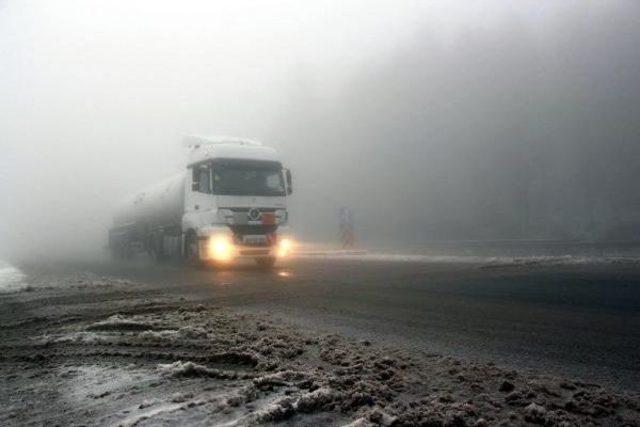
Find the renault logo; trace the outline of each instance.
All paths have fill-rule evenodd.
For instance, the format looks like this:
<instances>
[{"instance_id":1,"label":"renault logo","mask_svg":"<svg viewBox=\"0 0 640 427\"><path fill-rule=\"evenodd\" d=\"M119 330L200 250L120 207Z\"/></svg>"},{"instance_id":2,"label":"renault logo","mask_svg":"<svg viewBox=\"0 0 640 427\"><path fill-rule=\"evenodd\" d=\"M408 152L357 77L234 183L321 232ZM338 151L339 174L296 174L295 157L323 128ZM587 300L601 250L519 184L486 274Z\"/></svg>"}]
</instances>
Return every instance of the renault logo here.
<instances>
[{"instance_id":1,"label":"renault logo","mask_svg":"<svg viewBox=\"0 0 640 427\"><path fill-rule=\"evenodd\" d=\"M255 208L251 208L248 212L248 216L249 220L255 221L259 220L261 216L261 212L257 209Z\"/></svg>"}]
</instances>

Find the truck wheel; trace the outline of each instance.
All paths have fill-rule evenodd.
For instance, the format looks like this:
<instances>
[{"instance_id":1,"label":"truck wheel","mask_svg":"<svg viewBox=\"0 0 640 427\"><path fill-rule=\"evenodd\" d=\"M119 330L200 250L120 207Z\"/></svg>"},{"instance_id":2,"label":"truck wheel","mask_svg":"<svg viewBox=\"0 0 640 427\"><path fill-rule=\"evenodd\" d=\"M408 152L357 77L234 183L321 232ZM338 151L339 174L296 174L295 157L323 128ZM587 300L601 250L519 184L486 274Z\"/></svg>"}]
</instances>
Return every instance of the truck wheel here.
<instances>
[{"instance_id":1,"label":"truck wheel","mask_svg":"<svg viewBox=\"0 0 640 427\"><path fill-rule=\"evenodd\" d=\"M187 235L185 241L185 263L192 265L196 265L200 263L199 250L198 240L196 234L190 230Z\"/></svg>"},{"instance_id":2,"label":"truck wheel","mask_svg":"<svg viewBox=\"0 0 640 427\"><path fill-rule=\"evenodd\" d=\"M255 261L258 267L262 269L270 269L274 267L276 261L276 257L267 257L265 258L256 258Z\"/></svg>"}]
</instances>

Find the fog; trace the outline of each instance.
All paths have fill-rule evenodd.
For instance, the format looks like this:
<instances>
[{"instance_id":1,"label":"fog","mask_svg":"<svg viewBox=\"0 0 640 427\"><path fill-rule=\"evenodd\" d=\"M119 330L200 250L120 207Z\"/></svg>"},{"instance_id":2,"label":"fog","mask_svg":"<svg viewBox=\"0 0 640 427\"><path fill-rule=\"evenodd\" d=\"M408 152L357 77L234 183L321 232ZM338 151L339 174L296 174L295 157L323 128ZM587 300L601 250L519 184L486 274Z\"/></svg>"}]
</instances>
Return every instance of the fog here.
<instances>
[{"instance_id":1,"label":"fog","mask_svg":"<svg viewBox=\"0 0 640 427\"><path fill-rule=\"evenodd\" d=\"M0 251L6 255L99 253L104 248L114 203L123 197L183 168L185 157L180 141L184 134L217 134L253 137L277 148L295 176L291 207L292 224L302 240L336 241L338 208L348 205L355 213L358 241L370 245L390 243L400 246L437 240L520 239L634 240L640 239L640 5L635 1L587 2L522 1L518 2L322 1L100 2L62 1L0 1Z\"/></svg>"}]
</instances>

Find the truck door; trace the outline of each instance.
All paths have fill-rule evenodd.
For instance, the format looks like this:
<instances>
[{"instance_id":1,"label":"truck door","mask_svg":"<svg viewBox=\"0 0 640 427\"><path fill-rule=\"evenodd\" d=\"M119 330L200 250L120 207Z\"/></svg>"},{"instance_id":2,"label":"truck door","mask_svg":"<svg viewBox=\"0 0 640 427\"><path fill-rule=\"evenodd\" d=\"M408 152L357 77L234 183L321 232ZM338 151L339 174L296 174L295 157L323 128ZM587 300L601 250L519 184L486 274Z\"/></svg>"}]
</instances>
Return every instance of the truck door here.
<instances>
[{"instance_id":1,"label":"truck door","mask_svg":"<svg viewBox=\"0 0 640 427\"><path fill-rule=\"evenodd\" d=\"M215 207L215 198L212 191L212 176L210 163L202 163L191 166L187 178L187 193L185 211L195 213L208 211Z\"/></svg>"}]
</instances>

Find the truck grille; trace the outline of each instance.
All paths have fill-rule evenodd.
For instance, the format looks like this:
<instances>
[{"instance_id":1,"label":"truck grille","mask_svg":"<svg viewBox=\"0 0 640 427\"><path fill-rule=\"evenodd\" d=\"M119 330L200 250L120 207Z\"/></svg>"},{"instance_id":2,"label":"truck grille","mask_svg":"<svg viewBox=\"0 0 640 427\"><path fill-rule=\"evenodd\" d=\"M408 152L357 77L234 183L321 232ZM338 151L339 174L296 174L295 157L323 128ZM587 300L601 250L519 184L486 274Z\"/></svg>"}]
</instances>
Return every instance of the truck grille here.
<instances>
[{"instance_id":1,"label":"truck grille","mask_svg":"<svg viewBox=\"0 0 640 427\"><path fill-rule=\"evenodd\" d=\"M268 234L273 233L277 230L277 225L273 224L238 224L234 225L229 225L234 234L239 236L250 235L256 235L261 234L265 235Z\"/></svg>"},{"instance_id":2,"label":"truck grille","mask_svg":"<svg viewBox=\"0 0 640 427\"><path fill-rule=\"evenodd\" d=\"M235 208L226 208L234 212L243 212L247 213L252 208L246 207L237 207ZM261 212L274 212L278 209L274 208L267 208L259 207L255 209L257 209Z\"/></svg>"}]
</instances>

